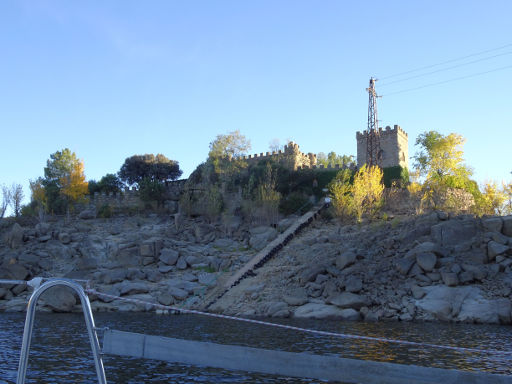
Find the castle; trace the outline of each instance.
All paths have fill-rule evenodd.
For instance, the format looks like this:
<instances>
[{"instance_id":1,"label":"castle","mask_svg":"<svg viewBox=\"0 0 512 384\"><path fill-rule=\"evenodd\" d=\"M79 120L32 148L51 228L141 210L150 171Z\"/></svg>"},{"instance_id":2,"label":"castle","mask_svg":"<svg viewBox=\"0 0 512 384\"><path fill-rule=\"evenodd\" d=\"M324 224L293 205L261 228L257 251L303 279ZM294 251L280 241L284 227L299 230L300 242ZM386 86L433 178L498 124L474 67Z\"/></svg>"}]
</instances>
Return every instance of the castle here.
<instances>
[{"instance_id":1,"label":"castle","mask_svg":"<svg viewBox=\"0 0 512 384\"><path fill-rule=\"evenodd\" d=\"M244 156L240 158L248 163L249 165L257 163L264 160L271 160L280 164L291 170L295 170L309 168L316 168L317 160L316 154L310 153L306 154L300 151L299 145L291 141L286 145L285 145L283 150L276 151Z\"/></svg>"},{"instance_id":2,"label":"castle","mask_svg":"<svg viewBox=\"0 0 512 384\"><path fill-rule=\"evenodd\" d=\"M378 156L381 168L385 168L397 166L409 169L408 142L408 134L398 125L394 125L393 129L388 126L385 129L379 128L380 144L381 151L380 149ZM367 146L368 132L366 131L356 133L357 145L357 166L358 168L364 165L367 161L366 157L367 153Z\"/></svg>"}]
</instances>

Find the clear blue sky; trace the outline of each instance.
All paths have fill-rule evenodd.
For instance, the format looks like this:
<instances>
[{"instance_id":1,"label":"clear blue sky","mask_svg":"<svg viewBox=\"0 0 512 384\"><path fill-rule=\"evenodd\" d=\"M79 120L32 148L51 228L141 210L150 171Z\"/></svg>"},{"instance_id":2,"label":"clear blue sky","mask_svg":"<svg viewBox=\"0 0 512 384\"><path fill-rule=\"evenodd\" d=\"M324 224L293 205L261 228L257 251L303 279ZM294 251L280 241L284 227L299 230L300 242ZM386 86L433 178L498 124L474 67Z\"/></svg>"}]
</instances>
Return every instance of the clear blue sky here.
<instances>
[{"instance_id":1,"label":"clear blue sky","mask_svg":"<svg viewBox=\"0 0 512 384\"><path fill-rule=\"evenodd\" d=\"M356 155L355 131L366 129L368 95L365 90L371 75L381 79L376 90L385 97L379 99L378 110L382 126L398 124L409 133L409 154L415 154L414 140L423 131L436 130L444 134L456 132L466 137L465 156L479 182L489 179L510 181L511 116L512 36L512 1L492 1L273 1L127 1L8 0L0 2L0 184L22 183L29 202L28 180L42 176L48 155L67 146L84 160L87 179L96 179L118 171L125 158L135 154L161 153L180 162L185 177L207 157L209 143L219 134L239 130L251 140L253 152L267 151L271 139L294 139L304 152L333 152ZM386 86L387 76L487 50L494 51L423 71L428 72L477 60L481 61ZM404 93L390 93L509 66L507 69ZM418 71L402 77L422 74Z\"/></svg>"}]
</instances>

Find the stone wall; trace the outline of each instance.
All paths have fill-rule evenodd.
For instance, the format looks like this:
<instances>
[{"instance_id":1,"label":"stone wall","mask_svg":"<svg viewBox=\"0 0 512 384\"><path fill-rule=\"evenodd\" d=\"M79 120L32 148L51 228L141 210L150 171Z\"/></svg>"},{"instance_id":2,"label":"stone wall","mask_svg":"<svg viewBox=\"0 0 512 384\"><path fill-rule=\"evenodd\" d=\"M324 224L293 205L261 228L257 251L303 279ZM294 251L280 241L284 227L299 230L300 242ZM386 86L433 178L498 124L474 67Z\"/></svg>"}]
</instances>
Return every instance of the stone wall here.
<instances>
[{"instance_id":1,"label":"stone wall","mask_svg":"<svg viewBox=\"0 0 512 384\"><path fill-rule=\"evenodd\" d=\"M134 209L141 209L145 207L145 203L140 199L139 192L135 187L131 187L117 193L100 193L96 192L89 200L89 205L94 205L98 209L106 205L110 206L114 211L118 211ZM177 204L187 180L185 179L171 182L167 182L166 186L164 206L169 207L177 208Z\"/></svg>"},{"instance_id":2,"label":"stone wall","mask_svg":"<svg viewBox=\"0 0 512 384\"><path fill-rule=\"evenodd\" d=\"M398 166L409 169L408 142L408 134L399 126L395 124L393 128L387 126L385 129L379 128L381 152L379 153L379 157L381 160L381 167L384 168ZM368 131L356 132L357 146L357 166L360 167L367 162L366 156Z\"/></svg>"},{"instance_id":3,"label":"stone wall","mask_svg":"<svg viewBox=\"0 0 512 384\"><path fill-rule=\"evenodd\" d=\"M300 151L299 145L293 142L291 142L285 145L283 150L250 155L241 157L242 160L246 161L249 165L256 164L261 161L266 160L270 160L274 162L279 163L291 170L296 170L302 168L311 168L317 165L317 161L316 154L310 153L306 154Z\"/></svg>"}]
</instances>

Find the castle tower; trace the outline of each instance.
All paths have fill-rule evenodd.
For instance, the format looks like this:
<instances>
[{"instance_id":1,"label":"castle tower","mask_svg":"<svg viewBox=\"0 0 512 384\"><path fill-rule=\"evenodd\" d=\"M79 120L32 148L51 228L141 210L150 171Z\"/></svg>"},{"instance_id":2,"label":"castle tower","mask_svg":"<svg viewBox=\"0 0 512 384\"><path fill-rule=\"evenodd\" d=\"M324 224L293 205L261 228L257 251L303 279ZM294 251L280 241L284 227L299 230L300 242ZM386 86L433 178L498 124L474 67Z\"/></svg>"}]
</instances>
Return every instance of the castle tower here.
<instances>
[{"instance_id":1,"label":"castle tower","mask_svg":"<svg viewBox=\"0 0 512 384\"><path fill-rule=\"evenodd\" d=\"M383 168L398 166L409 169L408 142L408 135L400 126L394 125L393 129L388 126L385 129L379 128L380 148L378 155L379 165ZM367 158L367 153L368 131L356 132L357 146L357 164L358 168L368 163Z\"/></svg>"}]
</instances>

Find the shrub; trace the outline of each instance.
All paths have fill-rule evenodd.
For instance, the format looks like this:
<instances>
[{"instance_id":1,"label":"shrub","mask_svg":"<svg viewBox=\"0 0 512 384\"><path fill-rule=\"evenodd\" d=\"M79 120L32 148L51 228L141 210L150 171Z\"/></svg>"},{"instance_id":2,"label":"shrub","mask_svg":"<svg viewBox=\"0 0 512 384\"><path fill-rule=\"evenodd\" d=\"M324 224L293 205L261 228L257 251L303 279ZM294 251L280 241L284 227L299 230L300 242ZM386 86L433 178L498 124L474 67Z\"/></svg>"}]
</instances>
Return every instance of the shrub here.
<instances>
[{"instance_id":1,"label":"shrub","mask_svg":"<svg viewBox=\"0 0 512 384\"><path fill-rule=\"evenodd\" d=\"M112 217L113 213L112 209L109 204L103 204L98 211L98 217L103 218L108 218Z\"/></svg>"},{"instance_id":2,"label":"shrub","mask_svg":"<svg viewBox=\"0 0 512 384\"><path fill-rule=\"evenodd\" d=\"M311 208L312 204L307 196L302 193L298 192L293 192L286 197L287 198L282 199L279 205L279 209L283 214L288 215L297 213L301 214Z\"/></svg>"}]
</instances>

